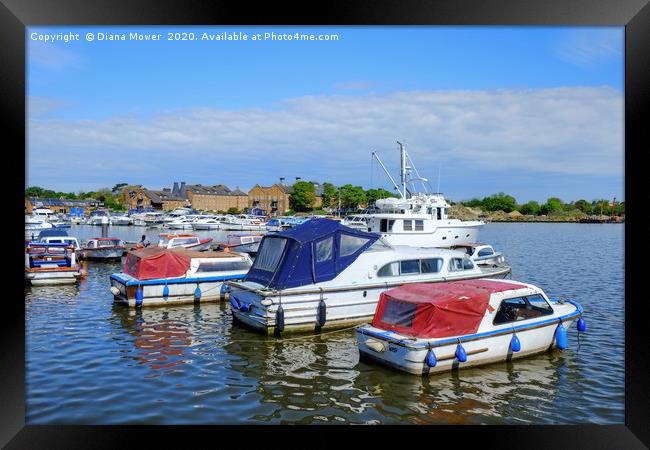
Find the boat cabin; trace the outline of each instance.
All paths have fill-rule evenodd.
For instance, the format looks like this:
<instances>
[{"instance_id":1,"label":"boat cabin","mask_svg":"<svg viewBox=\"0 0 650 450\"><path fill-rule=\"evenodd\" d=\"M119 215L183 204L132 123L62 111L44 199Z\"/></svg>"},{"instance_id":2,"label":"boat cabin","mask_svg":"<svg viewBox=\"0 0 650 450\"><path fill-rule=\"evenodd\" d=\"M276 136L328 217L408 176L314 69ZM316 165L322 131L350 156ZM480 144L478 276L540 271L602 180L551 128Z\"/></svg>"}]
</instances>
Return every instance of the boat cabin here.
<instances>
[{"instance_id":1,"label":"boat cabin","mask_svg":"<svg viewBox=\"0 0 650 450\"><path fill-rule=\"evenodd\" d=\"M119 247L123 246L123 241L118 238L93 238L87 242L84 246L85 249L97 249L113 247Z\"/></svg>"}]
</instances>

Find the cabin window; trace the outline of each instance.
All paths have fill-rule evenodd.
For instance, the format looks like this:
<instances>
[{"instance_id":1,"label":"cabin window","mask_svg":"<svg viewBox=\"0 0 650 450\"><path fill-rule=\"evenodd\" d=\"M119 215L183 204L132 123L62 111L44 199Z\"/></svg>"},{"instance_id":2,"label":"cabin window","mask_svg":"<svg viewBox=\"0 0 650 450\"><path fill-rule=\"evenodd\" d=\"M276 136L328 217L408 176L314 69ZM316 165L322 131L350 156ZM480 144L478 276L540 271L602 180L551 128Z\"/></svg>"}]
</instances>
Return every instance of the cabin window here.
<instances>
[{"instance_id":1,"label":"cabin window","mask_svg":"<svg viewBox=\"0 0 650 450\"><path fill-rule=\"evenodd\" d=\"M404 220L403 223L403 230L406 231L412 231L413 229L413 227L412 220Z\"/></svg>"},{"instance_id":2,"label":"cabin window","mask_svg":"<svg viewBox=\"0 0 650 450\"><path fill-rule=\"evenodd\" d=\"M526 301L522 298L513 298L509 299L503 300L495 316L493 324L499 324L518 321L526 319Z\"/></svg>"},{"instance_id":3,"label":"cabin window","mask_svg":"<svg viewBox=\"0 0 650 450\"><path fill-rule=\"evenodd\" d=\"M390 299L387 302L380 321L386 324L396 325L411 328L415 317L417 306L417 304L398 301Z\"/></svg>"},{"instance_id":4,"label":"cabin window","mask_svg":"<svg viewBox=\"0 0 650 450\"><path fill-rule=\"evenodd\" d=\"M108 247L117 246L119 245L119 241L115 240L107 240L105 241L99 241L97 242L99 247Z\"/></svg>"},{"instance_id":5,"label":"cabin window","mask_svg":"<svg viewBox=\"0 0 650 450\"><path fill-rule=\"evenodd\" d=\"M320 241L316 243L316 262L322 262L327 261L331 259L333 255L333 237L329 237Z\"/></svg>"},{"instance_id":6,"label":"cabin window","mask_svg":"<svg viewBox=\"0 0 650 450\"><path fill-rule=\"evenodd\" d=\"M429 207L427 209L427 214L431 215L435 214L434 213L433 209L435 208Z\"/></svg>"},{"instance_id":7,"label":"cabin window","mask_svg":"<svg viewBox=\"0 0 650 450\"><path fill-rule=\"evenodd\" d=\"M436 273L440 271L442 267L442 259L438 258L434 258L432 259L425 259L421 260L421 273Z\"/></svg>"},{"instance_id":8,"label":"cabin window","mask_svg":"<svg viewBox=\"0 0 650 450\"><path fill-rule=\"evenodd\" d=\"M287 240L284 238L272 238L263 240L258 256L256 257L254 267L261 270L272 272L274 272L283 254Z\"/></svg>"},{"instance_id":9,"label":"cabin window","mask_svg":"<svg viewBox=\"0 0 650 450\"><path fill-rule=\"evenodd\" d=\"M341 234L340 249L340 256L347 256L353 254L366 244L370 240L366 238L362 238L345 234Z\"/></svg>"},{"instance_id":10,"label":"cabin window","mask_svg":"<svg viewBox=\"0 0 650 450\"><path fill-rule=\"evenodd\" d=\"M415 274L420 273L420 261L418 260L406 260L400 262L400 270L401 274Z\"/></svg>"},{"instance_id":11,"label":"cabin window","mask_svg":"<svg viewBox=\"0 0 650 450\"><path fill-rule=\"evenodd\" d=\"M424 224L423 220L415 220L415 231L423 231L424 229Z\"/></svg>"},{"instance_id":12,"label":"cabin window","mask_svg":"<svg viewBox=\"0 0 650 450\"><path fill-rule=\"evenodd\" d=\"M461 258L452 258L449 263L449 271L459 271L463 270L463 259Z\"/></svg>"},{"instance_id":13,"label":"cabin window","mask_svg":"<svg viewBox=\"0 0 650 450\"><path fill-rule=\"evenodd\" d=\"M494 251L490 248L486 248L479 250L478 255L479 257L493 255L494 253Z\"/></svg>"},{"instance_id":14,"label":"cabin window","mask_svg":"<svg viewBox=\"0 0 650 450\"><path fill-rule=\"evenodd\" d=\"M197 272L205 272L228 271L232 271L247 272L251 265L249 261L242 260L240 261L229 261L201 262L197 269Z\"/></svg>"},{"instance_id":15,"label":"cabin window","mask_svg":"<svg viewBox=\"0 0 650 450\"><path fill-rule=\"evenodd\" d=\"M535 295L528 296L524 297L530 306L527 312L527 318L536 317L538 316L552 314L553 312L552 308L540 293Z\"/></svg>"},{"instance_id":16,"label":"cabin window","mask_svg":"<svg viewBox=\"0 0 650 450\"><path fill-rule=\"evenodd\" d=\"M377 273L378 277L397 276L399 275L399 263L397 262L393 262L382 267Z\"/></svg>"}]
</instances>

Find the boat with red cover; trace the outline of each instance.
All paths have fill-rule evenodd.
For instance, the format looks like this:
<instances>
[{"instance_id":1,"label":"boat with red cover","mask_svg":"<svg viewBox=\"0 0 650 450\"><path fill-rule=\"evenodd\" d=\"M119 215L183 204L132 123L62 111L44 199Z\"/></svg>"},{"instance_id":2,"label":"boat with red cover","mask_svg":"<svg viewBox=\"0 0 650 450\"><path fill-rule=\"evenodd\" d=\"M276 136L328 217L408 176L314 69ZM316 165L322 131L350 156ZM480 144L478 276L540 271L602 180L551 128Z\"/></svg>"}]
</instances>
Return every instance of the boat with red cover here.
<instances>
[{"instance_id":1,"label":"boat with red cover","mask_svg":"<svg viewBox=\"0 0 650 450\"><path fill-rule=\"evenodd\" d=\"M252 265L252 260L248 255L232 252L200 252L181 248L167 249L156 246L128 252L122 272L110 275L112 293L116 302L135 307L211 301L219 300L222 296L221 288L225 280L237 280L244 277Z\"/></svg>"},{"instance_id":2,"label":"boat with red cover","mask_svg":"<svg viewBox=\"0 0 650 450\"><path fill-rule=\"evenodd\" d=\"M533 285L508 280L474 279L439 283L423 283L400 286L382 293L371 324L358 327L356 331L361 358L378 362L414 374L429 374L513 359L546 351L554 347L564 349L567 345L567 328L577 319L578 331L586 331L586 326L582 316L583 309L577 302L550 300L541 289Z\"/></svg>"}]
</instances>

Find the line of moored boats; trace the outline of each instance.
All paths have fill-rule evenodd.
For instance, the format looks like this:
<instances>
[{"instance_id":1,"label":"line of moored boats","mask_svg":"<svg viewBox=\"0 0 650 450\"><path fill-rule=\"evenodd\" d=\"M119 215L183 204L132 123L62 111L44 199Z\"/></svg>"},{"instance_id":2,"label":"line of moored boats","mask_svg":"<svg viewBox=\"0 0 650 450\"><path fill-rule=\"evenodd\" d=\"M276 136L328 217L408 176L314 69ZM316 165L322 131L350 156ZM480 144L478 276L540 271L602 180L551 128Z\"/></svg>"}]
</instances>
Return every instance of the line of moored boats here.
<instances>
[{"instance_id":1,"label":"line of moored boats","mask_svg":"<svg viewBox=\"0 0 650 450\"><path fill-rule=\"evenodd\" d=\"M216 252L211 239L183 233L162 233L159 245L128 249L117 239L95 238L80 246L73 237L47 236L26 245L26 277L33 284L76 282L82 275L79 258L123 258L123 271L110 275L110 290L115 302L133 308L162 307L177 304L229 300L234 322L266 335L278 336L292 332L317 332L355 326L361 357L416 374L426 374L506 360L567 346L567 328L576 320L579 332L586 329L581 306L575 302L549 298L538 286L504 279L512 272L503 255L487 244L476 244L482 222L447 219L448 204L441 194L407 188L415 181L424 184L424 178L410 176L416 169L401 144L401 187L394 183L401 198L378 200L373 209L341 221L324 218L306 218L291 221L278 218L257 223L264 226L265 235L232 236L232 242L220 243Z\"/></svg>"}]
</instances>

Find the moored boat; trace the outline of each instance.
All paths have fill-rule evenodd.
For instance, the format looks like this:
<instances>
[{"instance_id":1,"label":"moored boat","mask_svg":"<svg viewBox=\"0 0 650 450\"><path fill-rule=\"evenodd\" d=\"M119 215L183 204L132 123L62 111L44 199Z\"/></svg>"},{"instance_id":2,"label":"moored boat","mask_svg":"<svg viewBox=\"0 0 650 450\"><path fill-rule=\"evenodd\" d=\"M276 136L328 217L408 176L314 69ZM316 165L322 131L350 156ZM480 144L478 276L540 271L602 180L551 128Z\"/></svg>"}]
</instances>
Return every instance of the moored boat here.
<instances>
[{"instance_id":1,"label":"moored boat","mask_svg":"<svg viewBox=\"0 0 650 450\"><path fill-rule=\"evenodd\" d=\"M212 243L213 239L209 238L200 239L198 236L191 234L174 234L164 233L159 235L160 239L158 246L160 247L169 249L182 247L190 250L201 251L205 251L209 249Z\"/></svg>"},{"instance_id":2,"label":"moored boat","mask_svg":"<svg viewBox=\"0 0 650 450\"><path fill-rule=\"evenodd\" d=\"M487 244L473 243L475 244L470 244L456 245L449 248L465 251L474 262L479 265L497 265L505 262L505 258L501 252L496 252L492 246Z\"/></svg>"},{"instance_id":3,"label":"moored boat","mask_svg":"<svg viewBox=\"0 0 650 450\"><path fill-rule=\"evenodd\" d=\"M255 254L258 252L259 246L264 235L260 234L254 235L227 235L227 241L219 244L219 248L231 250L237 252L242 252L250 254Z\"/></svg>"},{"instance_id":4,"label":"moored boat","mask_svg":"<svg viewBox=\"0 0 650 450\"><path fill-rule=\"evenodd\" d=\"M92 238L82 246L81 254L84 259L112 259L121 258L126 251L126 249L124 241L118 238Z\"/></svg>"},{"instance_id":5,"label":"moored boat","mask_svg":"<svg viewBox=\"0 0 650 450\"><path fill-rule=\"evenodd\" d=\"M167 249L153 247L129 252L124 263L123 272L110 275L111 289L115 302L137 307L212 301L216 301L222 298L222 285L224 281L243 278L253 263L247 254L216 252L201 252L191 251L183 248Z\"/></svg>"},{"instance_id":6,"label":"moored boat","mask_svg":"<svg viewBox=\"0 0 650 450\"><path fill-rule=\"evenodd\" d=\"M66 243L57 243L31 242L26 246L25 253L25 280L34 285L65 284L75 283L82 275L81 267L76 259L74 248Z\"/></svg>"},{"instance_id":7,"label":"moored boat","mask_svg":"<svg viewBox=\"0 0 650 450\"><path fill-rule=\"evenodd\" d=\"M107 210L96 210L91 212L86 222L89 225L109 225L110 219Z\"/></svg>"},{"instance_id":8,"label":"moored boat","mask_svg":"<svg viewBox=\"0 0 650 450\"><path fill-rule=\"evenodd\" d=\"M430 374L518 358L546 351L553 347L564 349L567 345L566 329L577 319L579 332L587 330L584 320L580 320L583 310L577 302L550 301L542 290L534 285L513 281L483 279L456 281L434 284L426 283L401 286L382 293L371 324L357 327L356 332L361 357L414 374Z\"/></svg>"},{"instance_id":9,"label":"moored boat","mask_svg":"<svg viewBox=\"0 0 650 450\"><path fill-rule=\"evenodd\" d=\"M234 317L239 322L265 334L287 331L313 331L325 328L342 327L369 321L373 315L380 294L392 287L408 283L425 282L442 282L448 280L506 276L512 270L506 265L495 267L477 267L464 252L447 249L390 246L376 234L355 230L328 219L313 219L290 230L264 236L255 261L243 282L227 282Z\"/></svg>"}]
</instances>

